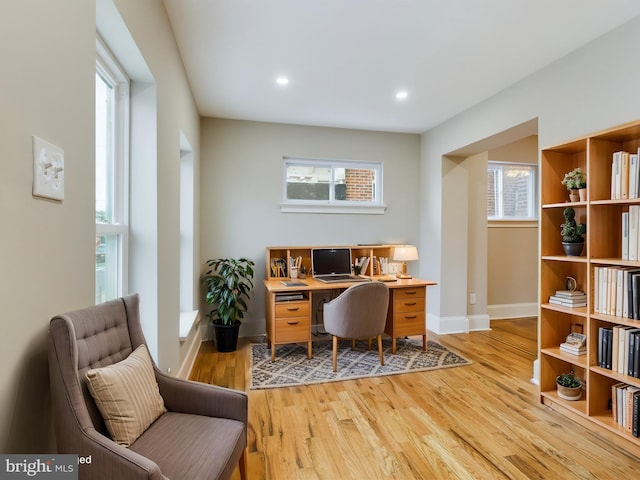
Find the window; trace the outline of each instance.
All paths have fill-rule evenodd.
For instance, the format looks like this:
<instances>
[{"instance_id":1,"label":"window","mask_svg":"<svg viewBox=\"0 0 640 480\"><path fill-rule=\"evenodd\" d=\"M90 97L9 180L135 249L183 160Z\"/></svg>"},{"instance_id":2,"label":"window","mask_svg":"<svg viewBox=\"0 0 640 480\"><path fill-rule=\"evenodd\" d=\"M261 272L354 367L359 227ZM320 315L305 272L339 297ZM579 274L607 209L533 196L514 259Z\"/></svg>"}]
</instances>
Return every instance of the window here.
<instances>
[{"instance_id":1,"label":"window","mask_svg":"<svg viewBox=\"0 0 640 480\"><path fill-rule=\"evenodd\" d=\"M487 214L488 220L536 220L536 178L537 166L530 164L495 162L489 161L488 166L487 189Z\"/></svg>"},{"instance_id":2,"label":"window","mask_svg":"<svg viewBox=\"0 0 640 480\"><path fill-rule=\"evenodd\" d=\"M96 152L95 156L96 168L95 184L96 206L95 276L96 304L121 296L126 291L128 230L127 221L127 191L129 104L129 80L99 38L97 42L96 83Z\"/></svg>"},{"instance_id":3,"label":"window","mask_svg":"<svg viewBox=\"0 0 640 480\"><path fill-rule=\"evenodd\" d=\"M283 203L281 210L288 211L325 212L330 211L336 213L384 213L384 207L382 200L382 163L375 162L325 160L290 158L284 157Z\"/></svg>"}]
</instances>

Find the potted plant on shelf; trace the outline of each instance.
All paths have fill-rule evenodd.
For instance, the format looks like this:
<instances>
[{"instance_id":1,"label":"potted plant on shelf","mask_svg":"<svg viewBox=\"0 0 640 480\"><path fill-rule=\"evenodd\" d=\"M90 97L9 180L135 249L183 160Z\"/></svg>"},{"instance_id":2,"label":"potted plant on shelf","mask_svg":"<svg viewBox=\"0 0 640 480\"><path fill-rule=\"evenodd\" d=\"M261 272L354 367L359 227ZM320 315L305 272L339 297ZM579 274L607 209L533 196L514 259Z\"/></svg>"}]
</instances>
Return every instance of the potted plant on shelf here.
<instances>
[{"instance_id":1,"label":"potted plant on shelf","mask_svg":"<svg viewBox=\"0 0 640 480\"><path fill-rule=\"evenodd\" d=\"M581 380L576 377L573 371L569 373L564 373L556 377L557 391L559 397L566 400L573 401L581 400L582 394L583 384Z\"/></svg>"},{"instance_id":2,"label":"potted plant on shelf","mask_svg":"<svg viewBox=\"0 0 640 480\"><path fill-rule=\"evenodd\" d=\"M586 232L586 225L576 223L575 218L575 210L571 207L565 208L563 213L565 221L561 226L562 245L567 256L580 256L584 246L584 238L583 236Z\"/></svg>"},{"instance_id":3,"label":"potted plant on shelf","mask_svg":"<svg viewBox=\"0 0 640 480\"><path fill-rule=\"evenodd\" d=\"M566 187L569 192L570 201L574 202L586 200L586 176L583 170L579 167L574 169L570 172L566 173L562 182Z\"/></svg>"},{"instance_id":4,"label":"potted plant on shelf","mask_svg":"<svg viewBox=\"0 0 640 480\"><path fill-rule=\"evenodd\" d=\"M208 305L213 305L214 309L206 315L214 327L217 347L219 352L231 352L236 350L240 323L247 309L247 302L250 298L250 292L253 287L254 262L245 258L235 259L231 258L207 259L206 264L212 268L202 275L201 280L206 287L205 300Z\"/></svg>"}]
</instances>

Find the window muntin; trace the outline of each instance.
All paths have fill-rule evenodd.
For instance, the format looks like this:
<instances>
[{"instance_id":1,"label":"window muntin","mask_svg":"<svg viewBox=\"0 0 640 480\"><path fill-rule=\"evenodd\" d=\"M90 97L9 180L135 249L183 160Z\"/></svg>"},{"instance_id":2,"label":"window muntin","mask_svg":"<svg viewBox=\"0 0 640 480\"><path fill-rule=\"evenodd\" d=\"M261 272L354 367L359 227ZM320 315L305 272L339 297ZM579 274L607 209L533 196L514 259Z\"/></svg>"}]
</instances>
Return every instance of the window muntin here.
<instances>
[{"instance_id":1,"label":"window muntin","mask_svg":"<svg viewBox=\"0 0 640 480\"><path fill-rule=\"evenodd\" d=\"M488 165L487 184L487 220L508 220L529 221L537 219L536 194L537 166L532 164L499 162L489 161Z\"/></svg>"},{"instance_id":2,"label":"window muntin","mask_svg":"<svg viewBox=\"0 0 640 480\"><path fill-rule=\"evenodd\" d=\"M96 105L95 118L96 133L95 172L96 224L96 245L95 276L96 304L121 296L126 292L128 231L127 219L127 191L129 100L129 80L102 42L98 39L95 84Z\"/></svg>"},{"instance_id":3,"label":"window muntin","mask_svg":"<svg viewBox=\"0 0 640 480\"><path fill-rule=\"evenodd\" d=\"M374 162L324 160L284 158L284 204L329 205L339 206L343 205L358 206L382 206L382 164Z\"/></svg>"}]
</instances>

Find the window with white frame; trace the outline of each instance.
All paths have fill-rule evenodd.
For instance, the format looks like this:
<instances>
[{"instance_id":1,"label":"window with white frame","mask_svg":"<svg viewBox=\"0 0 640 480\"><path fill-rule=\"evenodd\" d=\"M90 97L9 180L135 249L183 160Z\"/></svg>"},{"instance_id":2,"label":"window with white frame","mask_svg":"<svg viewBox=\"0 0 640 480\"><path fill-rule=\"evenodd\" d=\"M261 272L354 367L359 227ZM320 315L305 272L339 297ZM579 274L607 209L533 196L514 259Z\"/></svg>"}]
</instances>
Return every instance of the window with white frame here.
<instances>
[{"instance_id":1,"label":"window with white frame","mask_svg":"<svg viewBox=\"0 0 640 480\"><path fill-rule=\"evenodd\" d=\"M382 162L377 162L309 159L284 157L283 199L282 211L328 211L352 213L384 213L384 208L382 194Z\"/></svg>"},{"instance_id":2,"label":"window with white frame","mask_svg":"<svg viewBox=\"0 0 640 480\"><path fill-rule=\"evenodd\" d=\"M536 195L536 182L537 166L533 164L488 161L487 191L487 220L508 220L529 221L536 220L537 216Z\"/></svg>"},{"instance_id":3,"label":"window with white frame","mask_svg":"<svg viewBox=\"0 0 640 480\"><path fill-rule=\"evenodd\" d=\"M96 128L95 179L96 218L95 265L95 300L98 304L118 297L127 292L128 208L128 184L129 106L129 79L125 73L100 39L98 39L95 84L95 124Z\"/></svg>"}]
</instances>

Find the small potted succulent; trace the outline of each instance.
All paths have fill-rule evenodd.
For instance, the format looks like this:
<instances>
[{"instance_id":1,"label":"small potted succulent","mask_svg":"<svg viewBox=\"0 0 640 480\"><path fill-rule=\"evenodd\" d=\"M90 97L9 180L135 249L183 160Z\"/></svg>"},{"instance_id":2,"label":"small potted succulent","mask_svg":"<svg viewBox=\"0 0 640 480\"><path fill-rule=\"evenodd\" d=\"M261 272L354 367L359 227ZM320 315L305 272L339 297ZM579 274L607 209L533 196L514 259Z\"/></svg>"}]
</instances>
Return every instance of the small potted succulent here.
<instances>
[{"instance_id":1,"label":"small potted succulent","mask_svg":"<svg viewBox=\"0 0 640 480\"><path fill-rule=\"evenodd\" d=\"M561 183L566 187L569 192L569 197L572 202L582 201L586 201L586 175L580 167L574 169L570 172L566 173Z\"/></svg>"},{"instance_id":2,"label":"small potted succulent","mask_svg":"<svg viewBox=\"0 0 640 480\"><path fill-rule=\"evenodd\" d=\"M565 373L561 374L556 377L557 391L559 397L565 400L574 401L580 400L582 396L583 382L575 376L574 372L572 371L569 373Z\"/></svg>"},{"instance_id":3,"label":"small potted succulent","mask_svg":"<svg viewBox=\"0 0 640 480\"><path fill-rule=\"evenodd\" d=\"M584 245L584 238L583 236L586 232L586 225L577 223L575 220L575 210L571 207L565 208L563 213L565 221L561 226L562 245L567 256L580 256L582 253Z\"/></svg>"}]
</instances>

